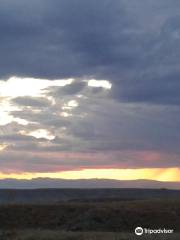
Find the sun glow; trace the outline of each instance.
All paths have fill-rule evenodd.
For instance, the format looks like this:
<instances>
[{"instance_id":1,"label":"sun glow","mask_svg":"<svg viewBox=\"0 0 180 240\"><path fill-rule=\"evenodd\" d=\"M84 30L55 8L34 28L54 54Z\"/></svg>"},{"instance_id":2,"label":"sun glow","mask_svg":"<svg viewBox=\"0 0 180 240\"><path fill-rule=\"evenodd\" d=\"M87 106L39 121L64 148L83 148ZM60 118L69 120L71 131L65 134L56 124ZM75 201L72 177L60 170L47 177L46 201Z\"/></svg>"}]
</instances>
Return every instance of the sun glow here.
<instances>
[{"instance_id":1,"label":"sun glow","mask_svg":"<svg viewBox=\"0 0 180 240\"><path fill-rule=\"evenodd\" d=\"M149 180L166 181L180 181L180 168L169 168L165 169L161 168L160 169L154 168L155 169L150 168L152 169L88 169L73 171L66 171L50 173L10 173L6 174L4 173L0 173L0 179L8 178L25 179L40 178L73 179L90 179L94 178L101 179L105 179L126 180L130 180L145 179Z\"/></svg>"},{"instance_id":2,"label":"sun glow","mask_svg":"<svg viewBox=\"0 0 180 240\"><path fill-rule=\"evenodd\" d=\"M5 144L0 144L0 151L4 151L2 150L6 149L7 145Z\"/></svg>"}]
</instances>

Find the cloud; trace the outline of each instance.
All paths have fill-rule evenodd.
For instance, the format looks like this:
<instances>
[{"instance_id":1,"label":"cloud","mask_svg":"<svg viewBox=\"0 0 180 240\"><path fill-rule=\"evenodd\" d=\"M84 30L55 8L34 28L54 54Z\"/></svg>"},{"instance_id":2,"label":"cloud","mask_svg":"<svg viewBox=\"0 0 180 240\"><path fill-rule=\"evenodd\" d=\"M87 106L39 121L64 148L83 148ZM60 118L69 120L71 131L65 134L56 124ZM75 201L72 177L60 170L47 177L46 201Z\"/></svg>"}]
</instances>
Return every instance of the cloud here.
<instances>
[{"instance_id":1,"label":"cloud","mask_svg":"<svg viewBox=\"0 0 180 240\"><path fill-rule=\"evenodd\" d=\"M41 98L25 97L18 97L11 100L16 104L21 106L42 107L46 107L50 106L50 101L49 101L46 99Z\"/></svg>"},{"instance_id":2,"label":"cloud","mask_svg":"<svg viewBox=\"0 0 180 240\"><path fill-rule=\"evenodd\" d=\"M45 155L41 155L40 162L35 154L49 153L74 152L79 156L83 153L83 163L77 160L77 167L89 167L93 166L110 167L144 167L149 166L164 167L179 166L179 146L180 138L178 132L180 116L179 50L180 46L179 15L180 2L176 0L172 3L168 0L153 1L143 0L130 2L123 0L76 1L56 0L34 0L26 4L20 0L3 0L0 4L0 31L2 32L0 48L1 55L0 64L0 130L1 146L8 146L2 149L1 154L10 154L0 160L5 168L8 157L15 161L14 155L27 151L27 164L21 169L35 169L35 165L42 166ZM71 158L66 163L56 159L55 167L50 167L50 157L45 169L61 169L61 164L65 168L72 164L76 167L76 163ZM99 153L110 153L109 160L98 162ZM96 162L85 162L88 154L96 154ZM151 156L161 156L155 160L134 153L138 151ZM114 164L112 163L117 151L121 152ZM130 152L127 158L125 152ZM172 153L172 158L167 154Z\"/></svg>"},{"instance_id":3,"label":"cloud","mask_svg":"<svg viewBox=\"0 0 180 240\"><path fill-rule=\"evenodd\" d=\"M1 127L0 141L6 148L2 149L0 157L3 169L7 170L12 163L13 169L25 171L51 171L74 170L88 168L124 168L163 167L175 167L179 166L179 143L180 139L177 129L179 122L179 108L176 106L170 108L162 105L132 104L117 101L111 97L111 89L105 87L111 84L100 80L93 80L93 86L87 83L91 80L81 79L75 79L69 85L48 87L44 86L41 90L39 97L33 96L14 97L6 99L6 104L11 102L11 109L8 114L12 117L12 122ZM79 86L82 81L83 87L78 90L68 95L65 89L70 86ZM13 119L23 119L27 122L27 126L13 121ZM97 87L102 90L97 92L91 90ZM43 102L49 102L48 106ZM37 85L40 80L36 79Z\"/></svg>"},{"instance_id":4,"label":"cloud","mask_svg":"<svg viewBox=\"0 0 180 240\"><path fill-rule=\"evenodd\" d=\"M146 102L152 104L166 104L179 105L179 62L179 14L178 10L180 5L178 1L169 2L168 0L152 1L147 0L129 3L123 0L113 0L87 1L79 0L74 3L65 0L59 1L55 0L51 1L34 0L25 7L23 1L17 0L13 2L9 1L1 1L0 8L0 29L2 33L0 48L1 54L0 67L0 73L1 77L16 75L52 79L56 78L83 77L93 77L96 79L107 79L115 84L113 88L112 96L120 101L131 102ZM79 83L63 90L67 93L73 93L83 87L83 83Z\"/></svg>"},{"instance_id":5,"label":"cloud","mask_svg":"<svg viewBox=\"0 0 180 240\"><path fill-rule=\"evenodd\" d=\"M108 79L114 82L114 95L121 101L130 101L145 102L165 104L179 104L178 94L176 92L179 87L178 50L179 46L178 35L179 17L178 12L179 2L175 1L171 4L168 0L162 1L138 1L138 3L128 3L122 0L113 0L87 1L79 0L74 3L65 0L61 1L53 0L52 2L39 0L33 1L25 7L23 1L16 0L12 2L8 1L1 1L0 28L3 33L0 48L2 57L0 61L1 68L0 72L1 76L9 76L13 75L28 76L43 78L61 78L89 76L95 76L95 78ZM177 71L176 76L173 75L175 68Z\"/></svg>"}]
</instances>

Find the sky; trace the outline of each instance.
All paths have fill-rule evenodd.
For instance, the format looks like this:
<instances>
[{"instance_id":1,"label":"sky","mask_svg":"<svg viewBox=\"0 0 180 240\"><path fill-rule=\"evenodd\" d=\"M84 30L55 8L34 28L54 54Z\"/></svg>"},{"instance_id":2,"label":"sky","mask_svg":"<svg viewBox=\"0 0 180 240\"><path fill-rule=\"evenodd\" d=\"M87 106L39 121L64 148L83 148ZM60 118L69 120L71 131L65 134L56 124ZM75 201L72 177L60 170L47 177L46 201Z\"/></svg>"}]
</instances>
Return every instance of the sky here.
<instances>
[{"instance_id":1,"label":"sky","mask_svg":"<svg viewBox=\"0 0 180 240\"><path fill-rule=\"evenodd\" d=\"M140 179L149 179L165 181L180 181L180 134L179 130L180 118L180 6L180 0L140 0L136 1L118 0L68 0L0 0L0 51L1 55L0 60L0 179L8 178L29 179L36 177L45 177L70 179L91 178L101 178L127 180Z\"/></svg>"}]
</instances>

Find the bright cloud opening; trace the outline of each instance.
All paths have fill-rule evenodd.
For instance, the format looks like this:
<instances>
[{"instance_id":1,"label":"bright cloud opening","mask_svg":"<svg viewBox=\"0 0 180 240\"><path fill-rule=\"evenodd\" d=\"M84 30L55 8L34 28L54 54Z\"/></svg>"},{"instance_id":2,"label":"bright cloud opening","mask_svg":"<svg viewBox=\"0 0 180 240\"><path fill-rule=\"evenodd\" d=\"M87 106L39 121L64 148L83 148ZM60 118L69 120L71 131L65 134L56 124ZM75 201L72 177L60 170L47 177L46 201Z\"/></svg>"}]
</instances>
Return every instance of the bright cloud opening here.
<instances>
[{"instance_id":1,"label":"bright cloud opening","mask_svg":"<svg viewBox=\"0 0 180 240\"><path fill-rule=\"evenodd\" d=\"M31 78L26 78L12 77L5 81L0 80L0 96L11 97L33 96L35 97L42 96L43 94L43 90L47 89L46 88L54 86L63 87L70 84L75 80L73 79L68 79L52 80Z\"/></svg>"},{"instance_id":2,"label":"bright cloud opening","mask_svg":"<svg viewBox=\"0 0 180 240\"><path fill-rule=\"evenodd\" d=\"M107 89L111 89L112 85L109 81L105 80L98 80L92 79L88 81L88 86L91 87L101 87Z\"/></svg>"},{"instance_id":3,"label":"bright cloud opening","mask_svg":"<svg viewBox=\"0 0 180 240\"><path fill-rule=\"evenodd\" d=\"M39 129L34 131L29 132L21 131L19 132L23 135L32 136L38 139L43 138L48 140L52 140L55 139L55 136L48 131L49 130L43 129Z\"/></svg>"},{"instance_id":4,"label":"bright cloud opening","mask_svg":"<svg viewBox=\"0 0 180 240\"><path fill-rule=\"evenodd\" d=\"M69 110L73 108L75 108L79 106L79 103L75 100L69 100L71 101L67 101L69 102L63 106L62 109L64 110L69 109Z\"/></svg>"}]
</instances>

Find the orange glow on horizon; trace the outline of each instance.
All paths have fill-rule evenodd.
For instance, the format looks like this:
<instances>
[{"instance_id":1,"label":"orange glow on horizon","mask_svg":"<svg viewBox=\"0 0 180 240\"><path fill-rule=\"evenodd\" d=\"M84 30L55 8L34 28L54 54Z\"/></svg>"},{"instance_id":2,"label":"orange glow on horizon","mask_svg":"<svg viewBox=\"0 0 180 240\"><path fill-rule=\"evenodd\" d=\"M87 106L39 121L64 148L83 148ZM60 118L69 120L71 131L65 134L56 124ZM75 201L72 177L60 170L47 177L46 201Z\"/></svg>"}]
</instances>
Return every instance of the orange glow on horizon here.
<instances>
[{"instance_id":1,"label":"orange glow on horizon","mask_svg":"<svg viewBox=\"0 0 180 240\"><path fill-rule=\"evenodd\" d=\"M72 171L67 171L47 173L1 173L0 171L0 179L10 178L21 179L25 179L29 180L33 178L40 178L73 179L90 179L94 178L103 179L127 180L148 179L146 180L168 181L180 181L180 168L149 168L144 169L88 169Z\"/></svg>"}]
</instances>

